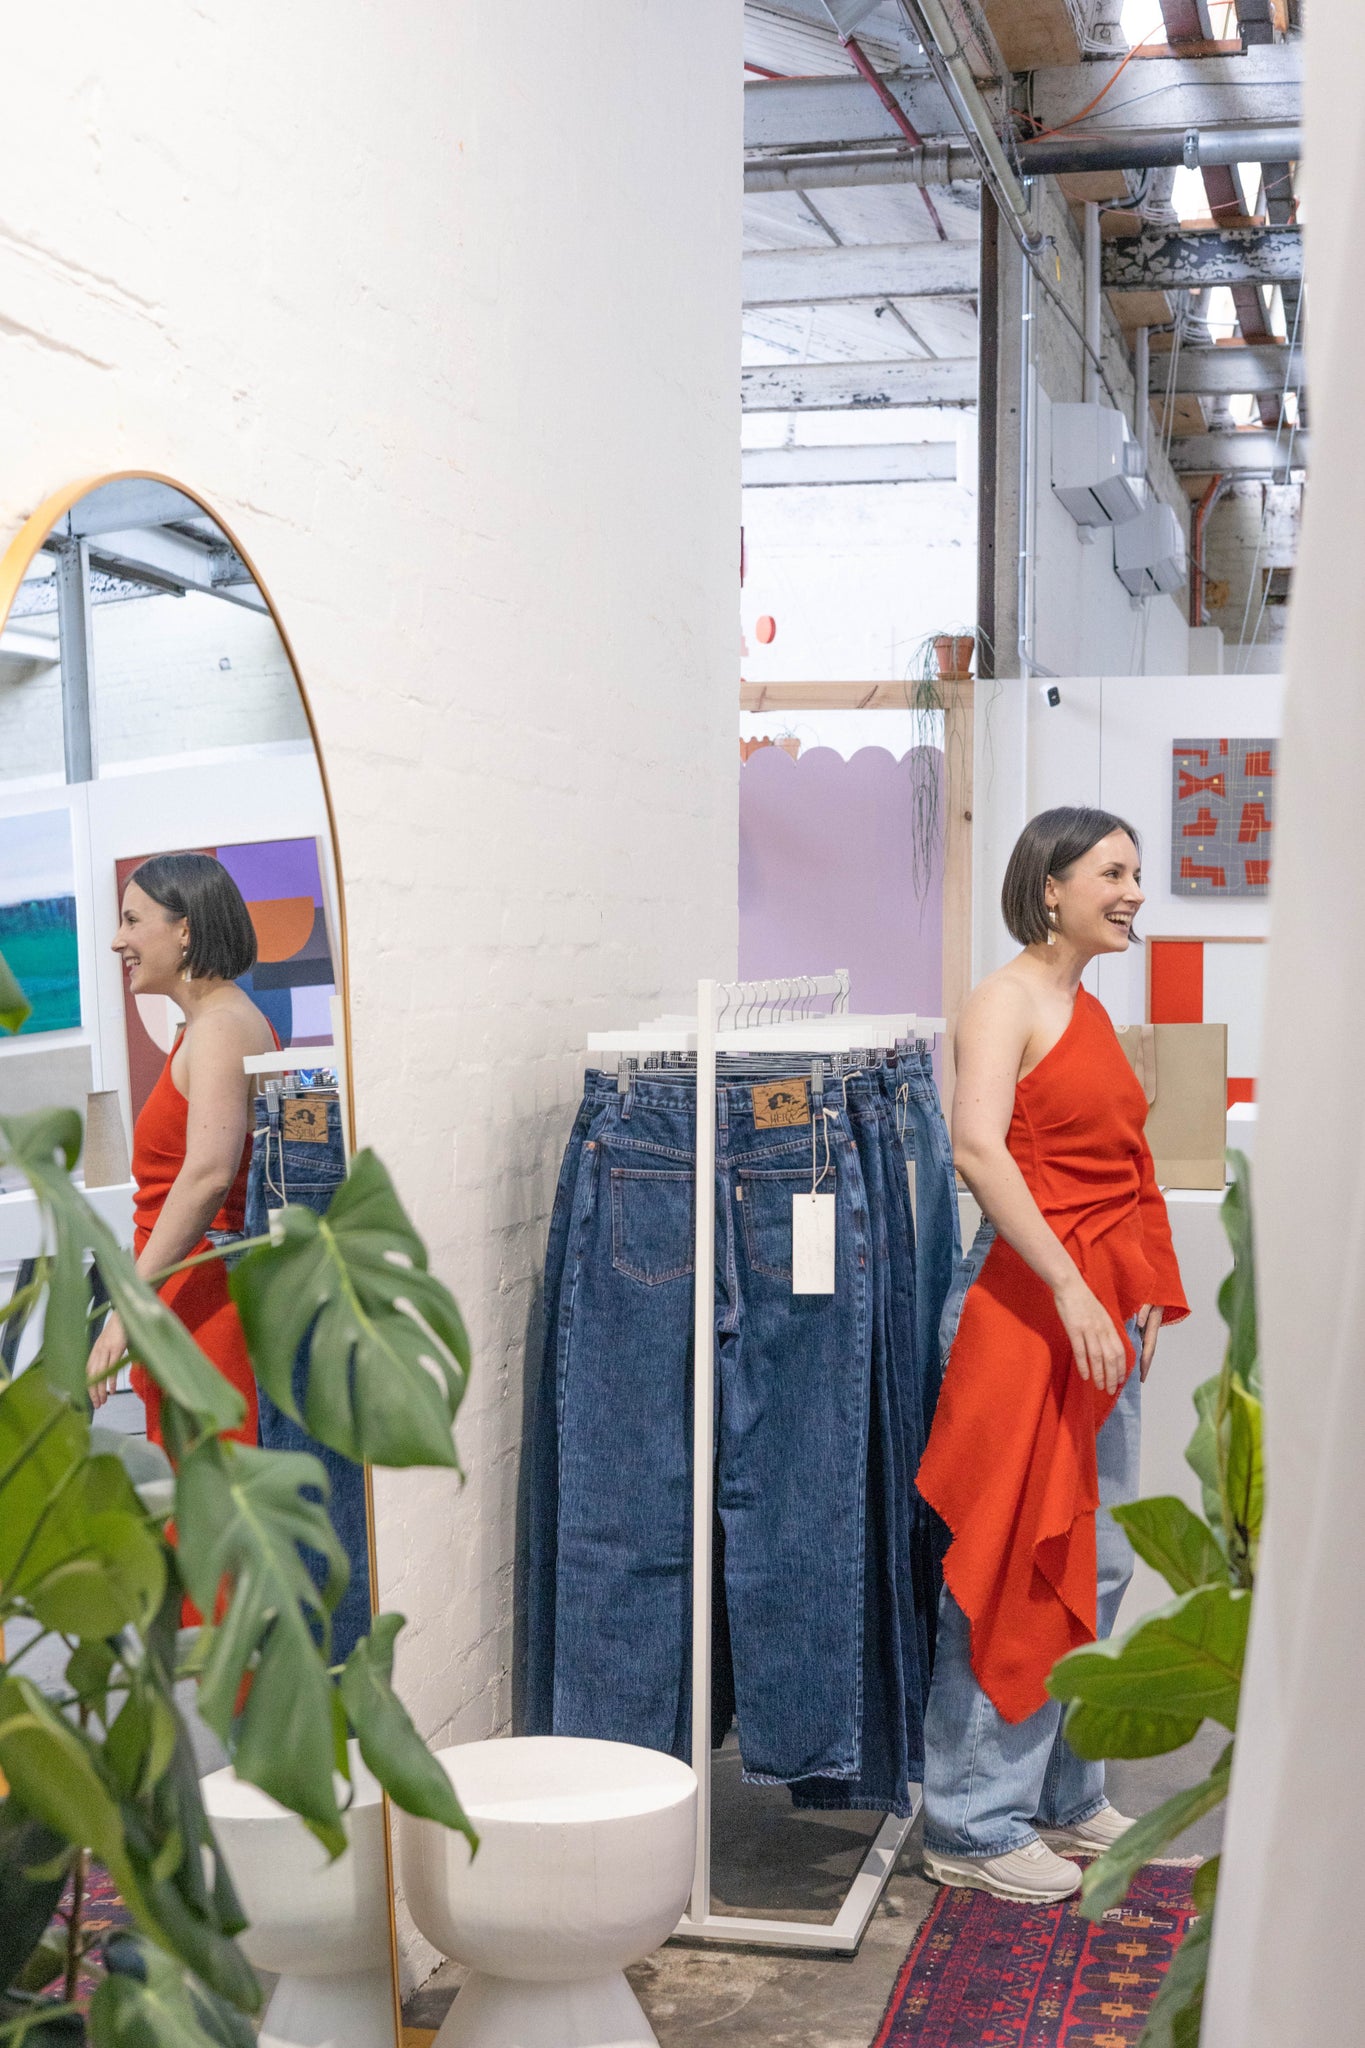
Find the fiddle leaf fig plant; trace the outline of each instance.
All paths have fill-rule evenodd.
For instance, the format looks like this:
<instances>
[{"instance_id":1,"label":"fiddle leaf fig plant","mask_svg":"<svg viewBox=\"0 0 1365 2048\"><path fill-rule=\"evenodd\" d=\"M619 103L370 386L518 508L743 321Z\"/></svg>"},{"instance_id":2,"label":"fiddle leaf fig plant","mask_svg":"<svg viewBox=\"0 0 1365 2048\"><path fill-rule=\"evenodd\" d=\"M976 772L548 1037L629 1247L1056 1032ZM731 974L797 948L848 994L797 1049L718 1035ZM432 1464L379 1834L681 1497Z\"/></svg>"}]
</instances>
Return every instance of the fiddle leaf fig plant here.
<instances>
[{"instance_id":1,"label":"fiddle leaf fig plant","mask_svg":"<svg viewBox=\"0 0 1365 2048\"><path fill-rule=\"evenodd\" d=\"M71 1181L83 1134L74 1112L0 1117L0 1166L22 1175L38 1198L48 1249L32 1281L0 1308L0 1332L44 1315L36 1360L16 1376L0 1363L0 1705L0 2045L94 2044L94 2048L247 2048L261 1990L235 1939L247 1923L205 1809L177 1684L193 1680L200 1717L222 1738L236 1772L300 1817L333 1857L345 1853L350 1741L398 1806L474 1837L447 1776L426 1749L390 1683L401 1615L380 1615L342 1665L331 1657L331 1619L350 1569L325 1509L329 1480L319 1459L234 1442L244 1406ZM292 1413L294 1357L305 1344L304 1416L315 1438L346 1455L392 1466L458 1465L451 1435L470 1363L464 1326L377 1158L362 1151L326 1215L286 1208L229 1278L259 1378ZM86 1385L91 1259L126 1332L129 1352L159 1386L167 1455L141 1440L91 1426ZM91 1856L109 1871L133 1927L103 1945L83 1926L82 1901ZM41 1688L23 1665L38 1644L60 1645L61 1686ZM0 975L5 1022L21 1009ZM83 1975L97 1980L88 2008L76 1993ZM53 1934L53 1912L65 1893L72 1903ZM204 1621L181 1627L187 1598Z\"/></svg>"},{"instance_id":2,"label":"fiddle leaf fig plant","mask_svg":"<svg viewBox=\"0 0 1365 2048\"><path fill-rule=\"evenodd\" d=\"M1139 1820L1086 1870L1080 1911L1096 1921L1122 1900L1139 1870L1228 1794L1263 1507L1261 1414L1250 1174L1244 1155L1231 1152L1232 1178L1221 1209L1234 1264L1219 1293L1219 1308L1229 1332L1222 1370L1195 1391L1197 1426L1185 1457L1202 1484L1204 1518L1173 1496L1140 1501L1112 1510L1139 1555L1165 1578L1175 1598L1121 1636L1071 1652L1052 1669L1048 1689L1068 1704L1064 1734L1077 1753L1090 1758L1150 1756L1183 1747L1209 1719L1228 1730L1229 1739L1209 1775ZM1200 1867L1193 1884L1198 1913L1154 1999L1139 2048L1197 2048L1219 1863L1215 1856Z\"/></svg>"}]
</instances>

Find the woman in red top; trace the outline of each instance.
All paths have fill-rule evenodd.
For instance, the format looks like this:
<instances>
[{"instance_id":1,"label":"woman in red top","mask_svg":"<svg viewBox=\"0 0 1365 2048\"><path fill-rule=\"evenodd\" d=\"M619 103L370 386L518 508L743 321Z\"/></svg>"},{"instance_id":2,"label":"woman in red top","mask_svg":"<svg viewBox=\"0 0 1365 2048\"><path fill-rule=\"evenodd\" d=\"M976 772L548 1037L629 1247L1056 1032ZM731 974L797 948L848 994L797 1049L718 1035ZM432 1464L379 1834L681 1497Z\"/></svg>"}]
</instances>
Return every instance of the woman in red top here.
<instances>
[{"instance_id":1,"label":"woman in red top","mask_svg":"<svg viewBox=\"0 0 1365 2048\"><path fill-rule=\"evenodd\" d=\"M926 1730L925 1869L933 1879L1023 1899L1061 1899L1080 1887L1081 1868L1040 1841L1038 1828L1055 1830L1063 1848L1096 1853L1130 1825L1105 1800L1103 1766L1078 1759L1061 1736L1061 1707L1045 1691L1056 1658L1109 1632L1132 1570L1131 1548L1106 1508L1134 1497L1138 1483L1139 1397L1163 1323L1188 1313L1144 1130L1147 1104L1102 1005L1080 985L1095 957L1127 952L1143 897L1137 834L1124 820L1098 810L1056 809L1032 820L1011 855L1001 900L1006 924L1024 951L975 989L959 1020L952 1138L956 1163L985 1217L944 1313L944 1385L917 1483L950 1532Z\"/></svg>"},{"instance_id":2,"label":"woman in red top","mask_svg":"<svg viewBox=\"0 0 1365 2048\"><path fill-rule=\"evenodd\" d=\"M226 868L204 853L178 853L154 857L140 866L126 885L114 950L120 954L132 994L169 996L185 1013L186 1024L136 1122L132 1165L136 1186L134 1246L138 1271L146 1278L210 1248L207 1231L242 1229L250 1145L251 1080L244 1074L243 1057L272 1049L279 1042L264 1016L235 982L256 963L256 940L245 902ZM159 1291L208 1357L243 1395L248 1412L235 1437L256 1443L255 1385L237 1312L230 1299L224 1265L214 1261L174 1276ZM90 1354L91 1399L97 1409L109 1397L110 1374L127 1349L121 1321L111 1313ZM134 1383L146 1406L148 1438L160 1444L160 1391L141 1366L133 1367Z\"/></svg>"}]
</instances>

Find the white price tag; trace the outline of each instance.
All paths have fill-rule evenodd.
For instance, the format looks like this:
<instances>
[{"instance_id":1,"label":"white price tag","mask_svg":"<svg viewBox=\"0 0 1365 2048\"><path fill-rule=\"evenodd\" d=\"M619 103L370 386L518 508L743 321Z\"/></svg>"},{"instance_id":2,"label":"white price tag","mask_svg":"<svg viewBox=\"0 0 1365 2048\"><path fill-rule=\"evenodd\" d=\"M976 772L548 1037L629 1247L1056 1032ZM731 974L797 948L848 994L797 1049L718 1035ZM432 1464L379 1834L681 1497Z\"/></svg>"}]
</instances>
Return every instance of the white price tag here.
<instances>
[{"instance_id":1,"label":"white price tag","mask_svg":"<svg viewBox=\"0 0 1365 2048\"><path fill-rule=\"evenodd\" d=\"M792 1294L833 1294L835 1290L835 1194L802 1192L792 1196Z\"/></svg>"},{"instance_id":2,"label":"white price tag","mask_svg":"<svg viewBox=\"0 0 1365 2048\"><path fill-rule=\"evenodd\" d=\"M916 1162L912 1159L906 1159L906 1166L912 1221L912 1226L917 1229L918 1222L917 1213L917 1191Z\"/></svg>"}]
</instances>

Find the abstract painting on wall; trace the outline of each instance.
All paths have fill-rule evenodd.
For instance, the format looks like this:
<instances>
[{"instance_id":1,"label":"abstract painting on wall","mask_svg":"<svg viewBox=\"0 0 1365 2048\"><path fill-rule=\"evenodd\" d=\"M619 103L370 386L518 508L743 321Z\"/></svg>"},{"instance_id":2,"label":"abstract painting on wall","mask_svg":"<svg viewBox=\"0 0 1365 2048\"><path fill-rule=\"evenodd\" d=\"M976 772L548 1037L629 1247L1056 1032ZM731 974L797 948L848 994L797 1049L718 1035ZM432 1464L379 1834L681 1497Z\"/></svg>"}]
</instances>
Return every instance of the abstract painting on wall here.
<instances>
[{"instance_id":1,"label":"abstract painting on wall","mask_svg":"<svg viewBox=\"0 0 1365 2048\"><path fill-rule=\"evenodd\" d=\"M1278 743L1273 737L1177 740L1173 743L1171 892L1182 897L1264 897L1269 893Z\"/></svg>"},{"instance_id":2,"label":"abstract painting on wall","mask_svg":"<svg viewBox=\"0 0 1365 2048\"><path fill-rule=\"evenodd\" d=\"M284 1047L332 1043L331 1003L336 979L318 845L312 837L186 848L212 855L230 872L246 903L257 939L258 955L255 967L238 982L267 1017ZM135 1118L156 1082L180 1021L180 1011L165 998L133 998L124 986L132 1111ZM115 862L119 901L127 881L147 853Z\"/></svg>"},{"instance_id":3,"label":"abstract painting on wall","mask_svg":"<svg viewBox=\"0 0 1365 2048\"><path fill-rule=\"evenodd\" d=\"M74 859L70 813L63 808L0 818L0 949L33 1008L21 1031L24 1036L79 1028L82 1023Z\"/></svg>"}]
</instances>

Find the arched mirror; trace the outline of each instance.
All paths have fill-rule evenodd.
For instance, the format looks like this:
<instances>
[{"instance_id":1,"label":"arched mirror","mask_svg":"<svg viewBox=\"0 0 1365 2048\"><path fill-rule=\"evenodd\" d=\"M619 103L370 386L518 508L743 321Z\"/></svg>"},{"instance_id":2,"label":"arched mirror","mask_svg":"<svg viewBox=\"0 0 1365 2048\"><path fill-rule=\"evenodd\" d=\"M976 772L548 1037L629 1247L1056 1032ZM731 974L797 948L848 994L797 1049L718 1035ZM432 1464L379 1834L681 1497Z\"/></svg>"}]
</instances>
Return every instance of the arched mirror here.
<instances>
[{"instance_id":1,"label":"arched mirror","mask_svg":"<svg viewBox=\"0 0 1365 2048\"><path fill-rule=\"evenodd\" d=\"M305 694L273 604L237 540L194 492L153 474L119 474L61 492L35 513L0 565L0 949L32 1008L17 1034L0 1036L0 1115L74 1107L88 1130L78 1181L121 1243L140 1252L171 1212L178 1170L215 1116L232 1124L230 1177L202 1240L263 1231L286 1200L321 1208L345 1174L351 1125L347 1075L344 899L326 779ZM205 1803L254 1929L243 1946L274 2001L263 2029L273 2041L397 2044L391 1872L378 1788L358 1769L349 1817L352 1853L334 1866L302 1825L234 1776L202 1723L194 1739ZM250 1385L246 1432L271 1449L308 1449L323 1457L331 1480L330 1520L350 1567L349 1588L332 1621L336 1661L369 1626L374 1552L367 1472L309 1439L301 1425ZM213 1263L180 1276L197 1299L172 1303L221 1372L240 1379L222 1266ZM0 1179L0 1304L30 1282L41 1247L36 1201L24 1183ZM219 1029L233 1032L234 1079L200 1103L185 1062L208 988ZM158 1442L157 1395L123 1371L97 1416L101 1425ZM62 1641L24 1663L25 1676L57 1700L63 1687ZM7 1374L21 1372L39 1333L0 1324Z\"/></svg>"}]
</instances>

